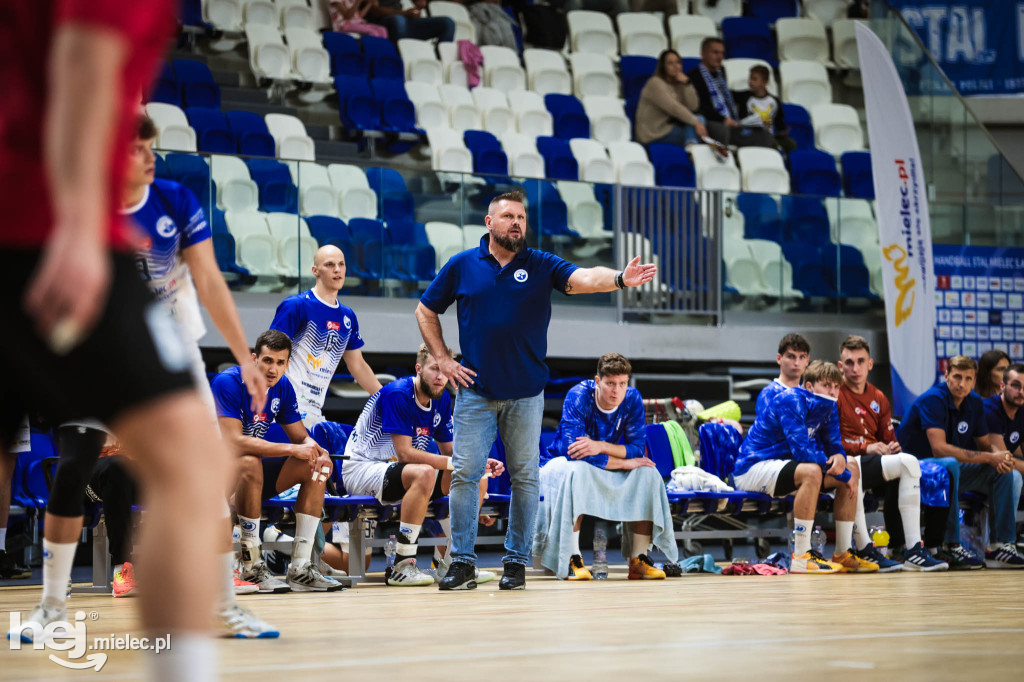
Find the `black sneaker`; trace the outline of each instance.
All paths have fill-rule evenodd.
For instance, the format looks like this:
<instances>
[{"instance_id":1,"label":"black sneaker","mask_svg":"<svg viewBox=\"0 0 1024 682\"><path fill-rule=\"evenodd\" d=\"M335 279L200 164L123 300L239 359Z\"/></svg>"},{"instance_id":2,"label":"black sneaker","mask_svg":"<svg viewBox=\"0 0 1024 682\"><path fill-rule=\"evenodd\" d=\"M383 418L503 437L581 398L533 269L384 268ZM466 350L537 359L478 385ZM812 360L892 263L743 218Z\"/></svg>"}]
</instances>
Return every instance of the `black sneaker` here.
<instances>
[{"instance_id":1,"label":"black sneaker","mask_svg":"<svg viewBox=\"0 0 1024 682\"><path fill-rule=\"evenodd\" d=\"M525 566L517 563L503 563L504 573L499 583L499 589L504 590L521 590L525 589Z\"/></svg>"},{"instance_id":2,"label":"black sneaker","mask_svg":"<svg viewBox=\"0 0 1024 682\"><path fill-rule=\"evenodd\" d=\"M681 577L683 574L682 567L678 564L671 562L666 561L663 566L663 570L667 577Z\"/></svg>"},{"instance_id":3,"label":"black sneaker","mask_svg":"<svg viewBox=\"0 0 1024 682\"><path fill-rule=\"evenodd\" d=\"M977 570L985 567L985 562L970 550L960 543L948 545L937 550L933 555L939 560L945 562L949 565L949 570Z\"/></svg>"},{"instance_id":4,"label":"black sneaker","mask_svg":"<svg viewBox=\"0 0 1024 682\"><path fill-rule=\"evenodd\" d=\"M5 550L0 550L0 579L25 579L31 577L31 569L16 564L11 557L7 554Z\"/></svg>"},{"instance_id":5,"label":"black sneaker","mask_svg":"<svg viewBox=\"0 0 1024 682\"><path fill-rule=\"evenodd\" d=\"M453 561L448 570L444 578L439 582L439 589L443 591L456 590L467 590L476 589L477 585L475 578L475 568L472 564L461 561Z\"/></svg>"}]
</instances>

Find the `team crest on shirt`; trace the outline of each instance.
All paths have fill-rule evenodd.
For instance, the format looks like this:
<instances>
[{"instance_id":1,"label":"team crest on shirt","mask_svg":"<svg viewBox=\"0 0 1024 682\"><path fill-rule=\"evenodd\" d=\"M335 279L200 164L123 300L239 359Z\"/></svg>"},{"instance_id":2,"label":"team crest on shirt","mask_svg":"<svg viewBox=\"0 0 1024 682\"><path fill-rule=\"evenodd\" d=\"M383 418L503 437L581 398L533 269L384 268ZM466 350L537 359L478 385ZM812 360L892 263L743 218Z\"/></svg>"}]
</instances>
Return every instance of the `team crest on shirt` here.
<instances>
[{"instance_id":1,"label":"team crest on shirt","mask_svg":"<svg viewBox=\"0 0 1024 682\"><path fill-rule=\"evenodd\" d=\"M348 329L346 330L351 329L351 321L349 317L348 316L344 316L343 320L345 328Z\"/></svg>"},{"instance_id":2,"label":"team crest on shirt","mask_svg":"<svg viewBox=\"0 0 1024 682\"><path fill-rule=\"evenodd\" d=\"M340 331L340 323L332 321L326 321L326 329L334 331Z\"/></svg>"},{"instance_id":3,"label":"team crest on shirt","mask_svg":"<svg viewBox=\"0 0 1024 682\"><path fill-rule=\"evenodd\" d=\"M870 403L870 407L873 412L877 414L880 412L880 407L879 403L875 400L874 400Z\"/></svg>"},{"instance_id":4,"label":"team crest on shirt","mask_svg":"<svg viewBox=\"0 0 1024 682\"><path fill-rule=\"evenodd\" d=\"M1009 439L1010 443L1015 444L1018 442L1020 435L1018 431L1014 431L1009 435Z\"/></svg>"},{"instance_id":5,"label":"team crest on shirt","mask_svg":"<svg viewBox=\"0 0 1024 682\"><path fill-rule=\"evenodd\" d=\"M280 408L280 398L274 398L271 404L271 412L276 414Z\"/></svg>"},{"instance_id":6,"label":"team crest on shirt","mask_svg":"<svg viewBox=\"0 0 1024 682\"><path fill-rule=\"evenodd\" d=\"M960 434L965 434L969 428L967 421L962 421L958 423L957 429Z\"/></svg>"},{"instance_id":7,"label":"team crest on shirt","mask_svg":"<svg viewBox=\"0 0 1024 682\"><path fill-rule=\"evenodd\" d=\"M517 270L514 274L514 279L518 282L522 283L527 281L528 278L528 274L526 270L522 268Z\"/></svg>"},{"instance_id":8,"label":"team crest on shirt","mask_svg":"<svg viewBox=\"0 0 1024 682\"><path fill-rule=\"evenodd\" d=\"M177 228L175 222L169 216L162 216L157 221L155 230L156 229L157 233L163 237L170 237L174 235Z\"/></svg>"},{"instance_id":9,"label":"team crest on shirt","mask_svg":"<svg viewBox=\"0 0 1024 682\"><path fill-rule=\"evenodd\" d=\"M441 420L441 416L439 413L435 413L433 417L433 427L435 428L439 425Z\"/></svg>"}]
</instances>

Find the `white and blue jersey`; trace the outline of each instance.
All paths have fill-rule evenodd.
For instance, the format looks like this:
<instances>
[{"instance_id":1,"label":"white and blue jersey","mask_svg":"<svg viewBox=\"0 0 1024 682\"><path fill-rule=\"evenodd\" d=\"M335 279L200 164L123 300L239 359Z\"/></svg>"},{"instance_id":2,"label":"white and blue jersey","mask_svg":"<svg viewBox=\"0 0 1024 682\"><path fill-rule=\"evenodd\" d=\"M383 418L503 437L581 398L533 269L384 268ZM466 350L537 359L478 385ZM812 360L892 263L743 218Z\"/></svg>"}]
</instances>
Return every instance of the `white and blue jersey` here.
<instances>
[{"instance_id":1,"label":"white and blue jersey","mask_svg":"<svg viewBox=\"0 0 1024 682\"><path fill-rule=\"evenodd\" d=\"M781 382L777 377L774 380L763 388L758 395L755 406L755 418L760 416L764 411L768 404L779 394L785 391L788 387Z\"/></svg>"},{"instance_id":2,"label":"white and blue jersey","mask_svg":"<svg viewBox=\"0 0 1024 682\"><path fill-rule=\"evenodd\" d=\"M206 332L199 309L198 299L189 269L181 252L190 247L213 237L204 213L195 195L180 183L157 178L146 190L141 202L121 212L132 218L143 234L136 246L137 265L140 273L159 302L166 305L182 330L186 341L197 342Z\"/></svg>"},{"instance_id":3,"label":"white and blue jersey","mask_svg":"<svg viewBox=\"0 0 1024 682\"><path fill-rule=\"evenodd\" d=\"M627 454L626 459L644 457L646 446L645 415L642 397L635 387L628 388L621 404L613 410L605 411L598 406L595 396L596 386L594 380L585 380L570 389L564 401L562 417L559 424L557 435L546 451L541 451L541 465L557 457L568 457L568 448L579 436L614 444L624 444ZM584 458L587 463L603 469L607 467L608 454L600 454Z\"/></svg>"},{"instance_id":4,"label":"white and blue jersey","mask_svg":"<svg viewBox=\"0 0 1024 682\"><path fill-rule=\"evenodd\" d=\"M446 392L427 406L422 405L416 400L413 375L387 384L368 400L346 444L345 453L351 458L345 465L355 462L393 462L398 460L391 434L411 436L413 447L429 452L433 439L444 444L453 440L452 403L450 395Z\"/></svg>"},{"instance_id":5,"label":"white and blue jersey","mask_svg":"<svg viewBox=\"0 0 1024 682\"><path fill-rule=\"evenodd\" d=\"M222 371L210 382L215 401L218 417L234 418L242 421L242 435L263 439L271 423L275 421L284 425L292 424L300 421L295 393L287 377L281 377L277 383L268 390L264 411L255 414L251 409L251 398L242 381L240 368L236 366Z\"/></svg>"},{"instance_id":6,"label":"white and blue jersey","mask_svg":"<svg viewBox=\"0 0 1024 682\"><path fill-rule=\"evenodd\" d=\"M321 412L330 383L345 351L363 348L364 342L359 333L358 321L352 309L339 303L332 305L325 303L310 290L300 294L289 296L279 305L270 328L285 333L292 340L291 360L287 374L297 393L300 411L307 428L324 419Z\"/></svg>"}]
</instances>

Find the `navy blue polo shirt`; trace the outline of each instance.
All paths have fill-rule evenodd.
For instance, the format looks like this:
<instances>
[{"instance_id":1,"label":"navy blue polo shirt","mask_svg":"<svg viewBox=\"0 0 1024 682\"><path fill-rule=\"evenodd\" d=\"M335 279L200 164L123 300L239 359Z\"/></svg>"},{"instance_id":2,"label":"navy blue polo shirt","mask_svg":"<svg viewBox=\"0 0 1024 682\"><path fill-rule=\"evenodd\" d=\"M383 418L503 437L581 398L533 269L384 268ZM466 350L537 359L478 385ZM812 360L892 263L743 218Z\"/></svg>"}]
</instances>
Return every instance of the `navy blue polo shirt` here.
<instances>
[{"instance_id":1,"label":"navy blue polo shirt","mask_svg":"<svg viewBox=\"0 0 1024 682\"><path fill-rule=\"evenodd\" d=\"M483 397L494 400L520 399L540 394L548 382L548 369L545 363L548 325L551 317L551 293L553 289L564 293L569 277L578 267L548 252L525 248L503 269L488 250L489 235L483 235L478 248L457 253L446 263L421 298L421 304L439 315L457 301L460 344L463 356L462 364L477 372L474 387Z\"/></svg>"},{"instance_id":2,"label":"navy blue polo shirt","mask_svg":"<svg viewBox=\"0 0 1024 682\"><path fill-rule=\"evenodd\" d=\"M1021 445L1021 438L1024 434L1024 408L1019 408L1012 419L1007 415L1002 400L1002 395L996 394L983 401L987 427L990 433L997 433L1002 435L1006 447L1011 453L1017 451Z\"/></svg>"},{"instance_id":3,"label":"navy blue polo shirt","mask_svg":"<svg viewBox=\"0 0 1024 682\"><path fill-rule=\"evenodd\" d=\"M958 409L946 384L939 384L920 395L912 405L900 426L897 436L903 451L914 455L920 459L934 457L926 433L928 428L942 429L946 435L946 443L962 448L973 450L977 449L973 439L988 435L989 430L985 419L983 401L975 392L967 395Z\"/></svg>"}]
</instances>

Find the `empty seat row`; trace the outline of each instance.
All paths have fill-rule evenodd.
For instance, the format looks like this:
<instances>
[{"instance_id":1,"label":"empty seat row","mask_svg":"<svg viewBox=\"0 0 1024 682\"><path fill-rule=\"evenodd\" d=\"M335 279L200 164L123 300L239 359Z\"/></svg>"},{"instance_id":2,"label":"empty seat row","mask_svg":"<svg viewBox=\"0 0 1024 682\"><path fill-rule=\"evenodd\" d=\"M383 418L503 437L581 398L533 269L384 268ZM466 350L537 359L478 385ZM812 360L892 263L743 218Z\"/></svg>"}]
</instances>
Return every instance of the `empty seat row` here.
<instances>
[{"instance_id":1,"label":"empty seat row","mask_svg":"<svg viewBox=\"0 0 1024 682\"><path fill-rule=\"evenodd\" d=\"M284 29L284 36L276 27L260 24L246 23L245 30L252 72L258 78L277 80L296 80L325 85L330 83L331 59L318 33L308 28L289 27Z\"/></svg>"},{"instance_id":2,"label":"empty seat row","mask_svg":"<svg viewBox=\"0 0 1024 682\"><path fill-rule=\"evenodd\" d=\"M246 23L284 29L289 28L298 28L316 31L327 27L326 21L318 8L312 7L304 0L230 0L202 0L202 19L215 28L225 31L242 31Z\"/></svg>"},{"instance_id":3,"label":"empty seat row","mask_svg":"<svg viewBox=\"0 0 1024 682\"><path fill-rule=\"evenodd\" d=\"M210 70L204 62L185 59L176 59L169 63L163 63L153 86L150 101L161 102L180 106L219 109L221 100L220 88L216 83Z\"/></svg>"},{"instance_id":4,"label":"empty seat row","mask_svg":"<svg viewBox=\"0 0 1024 682\"><path fill-rule=\"evenodd\" d=\"M195 152L197 148L214 153L235 153L257 156L276 156L281 158L311 160L315 159L315 145L299 118L285 114L271 113L262 118L250 112L238 111L223 113L211 109L189 108L187 112L174 105L160 102L151 102L146 105L146 112L156 125L158 134L156 144L157 149Z\"/></svg>"}]
</instances>

